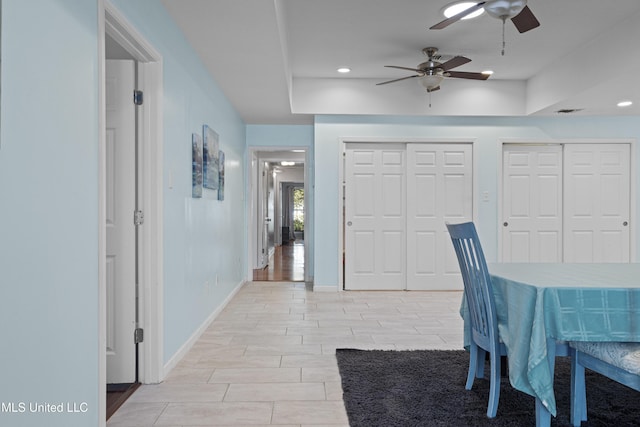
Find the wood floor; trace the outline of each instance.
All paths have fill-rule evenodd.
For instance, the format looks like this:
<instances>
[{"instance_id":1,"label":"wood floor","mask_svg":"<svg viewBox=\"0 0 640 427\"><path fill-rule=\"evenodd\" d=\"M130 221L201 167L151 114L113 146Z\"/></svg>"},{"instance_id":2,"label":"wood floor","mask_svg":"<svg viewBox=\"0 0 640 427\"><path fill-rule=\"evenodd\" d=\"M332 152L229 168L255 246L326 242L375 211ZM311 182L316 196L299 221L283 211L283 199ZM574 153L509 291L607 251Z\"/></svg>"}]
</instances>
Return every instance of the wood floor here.
<instances>
[{"instance_id":1,"label":"wood floor","mask_svg":"<svg viewBox=\"0 0 640 427\"><path fill-rule=\"evenodd\" d=\"M106 418L108 420L133 393L140 385L139 383L133 383L129 384L107 384Z\"/></svg>"},{"instance_id":2,"label":"wood floor","mask_svg":"<svg viewBox=\"0 0 640 427\"><path fill-rule=\"evenodd\" d=\"M299 282L304 281L304 241L300 240L296 240L275 248L275 252L269 261L269 264L265 268L253 271L253 281L280 281Z\"/></svg>"}]
</instances>

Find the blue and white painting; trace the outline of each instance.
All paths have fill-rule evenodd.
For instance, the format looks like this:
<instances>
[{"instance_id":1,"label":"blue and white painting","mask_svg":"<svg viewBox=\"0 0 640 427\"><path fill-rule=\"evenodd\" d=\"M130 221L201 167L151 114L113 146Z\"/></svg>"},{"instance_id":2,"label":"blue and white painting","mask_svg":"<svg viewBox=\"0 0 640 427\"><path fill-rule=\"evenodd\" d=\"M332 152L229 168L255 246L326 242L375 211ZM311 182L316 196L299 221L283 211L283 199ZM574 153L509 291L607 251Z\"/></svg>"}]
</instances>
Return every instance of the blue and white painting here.
<instances>
[{"instance_id":1,"label":"blue and white painting","mask_svg":"<svg viewBox=\"0 0 640 427\"><path fill-rule=\"evenodd\" d=\"M218 196L218 200L223 201L224 199L225 177L225 155L223 151L219 151L219 181Z\"/></svg>"},{"instance_id":2,"label":"blue and white painting","mask_svg":"<svg viewBox=\"0 0 640 427\"><path fill-rule=\"evenodd\" d=\"M201 135L194 133L192 135L192 198L202 198L203 178L203 143Z\"/></svg>"},{"instance_id":3,"label":"blue and white painting","mask_svg":"<svg viewBox=\"0 0 640 427\"><path fill-rule=\"evenodd\" d=\"M218 190L219 186L219 143L218 134L208 126L204 124L203 128L204 148L204 160L203 167L204 175L203 184L206 189Z\"/></svg>"}]
</instances>

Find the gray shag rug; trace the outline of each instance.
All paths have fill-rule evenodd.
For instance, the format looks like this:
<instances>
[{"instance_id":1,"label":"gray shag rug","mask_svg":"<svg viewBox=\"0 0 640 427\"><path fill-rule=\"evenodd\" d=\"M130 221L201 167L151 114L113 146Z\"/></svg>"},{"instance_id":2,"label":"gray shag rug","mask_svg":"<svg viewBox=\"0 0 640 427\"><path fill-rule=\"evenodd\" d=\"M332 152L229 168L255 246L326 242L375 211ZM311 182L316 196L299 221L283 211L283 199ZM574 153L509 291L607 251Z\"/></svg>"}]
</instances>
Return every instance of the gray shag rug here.
<instances>
[{"instance_id":1,"label":"gray shag rug","mask_svg":"<svg viewBox=\"0 0 640 427\"><path fill-rule=\"evenodd\" d=\"M464 351L449 351L429 350L395 351L339 349L336 353L342 384L346 409L351 427L470 426L535 426L535 404L534 398L511 387L507 378L503 378L497 415L493 420L486 417L489 389L489 379L476 379L470 392L464 388L468 367L469 355ZM588 422L583 422L582 427L600 426L605 427L640 426L640 393L587 370L586 380L587 388ZM557 358L555 384L558 416L552 419L552 426L570 426L570 362L568 358ZM488 378L489 366L487 361L484 376Z\"/></svg>"}]
</instances>

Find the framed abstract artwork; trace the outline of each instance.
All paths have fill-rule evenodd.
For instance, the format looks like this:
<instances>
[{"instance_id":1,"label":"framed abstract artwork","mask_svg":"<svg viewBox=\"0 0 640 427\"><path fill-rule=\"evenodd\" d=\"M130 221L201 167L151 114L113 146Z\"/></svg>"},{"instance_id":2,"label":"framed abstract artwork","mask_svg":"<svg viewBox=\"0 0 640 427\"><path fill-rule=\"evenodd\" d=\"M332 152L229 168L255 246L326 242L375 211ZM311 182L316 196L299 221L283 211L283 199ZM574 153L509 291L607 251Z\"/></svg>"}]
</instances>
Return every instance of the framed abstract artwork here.
<instances>
[{"instance_id":1,"label":"framed abstract artwork","mask_svg":"<svg viewBox=\"0 0 640 427\"><path fill-rule=\"evenodd\" d=\"M208 126L204 124L203 129L203 146L204 150L203 155L203 186L208 189L218 190L219 186L219 143L218 134Z\"/></svg>"},{"instance_id":2,"label":"framed abstract artwork","mask_svg":"<svg viewBox=\"0 0 640 427\"><path fill-rule=\"evenodd\" d=\"M203 189L203 143L201 135L194 133L192 135L192 198L201 198Z\"/></svg>"},{"instance_id":3,"label":"framed abstract artwork","mask_svg":"<svg viewBox=\"0 0 640 427\"><path fill-rule=\"evenodd\" d=\"M224 199L225 177L225 155L223 151L219 151L219 179L218 196L218 200L222 201Z\"/></svg>"}]
</instances>

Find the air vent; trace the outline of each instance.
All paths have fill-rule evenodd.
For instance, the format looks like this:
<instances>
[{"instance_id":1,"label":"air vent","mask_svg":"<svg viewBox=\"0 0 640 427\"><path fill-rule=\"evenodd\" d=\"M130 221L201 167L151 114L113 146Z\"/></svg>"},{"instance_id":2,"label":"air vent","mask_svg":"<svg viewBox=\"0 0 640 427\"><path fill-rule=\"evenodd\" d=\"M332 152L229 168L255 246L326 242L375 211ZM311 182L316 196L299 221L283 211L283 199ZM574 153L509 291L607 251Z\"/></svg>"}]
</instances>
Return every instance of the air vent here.
<instances>
[{"instance_id":1,"label":"air vent","mask_svg":"<svg viewBox=\"0 0 640 427\"><path fill-rule=\"evenodd\" d=\"M578 109L562 109L555 111L556 113L561 114L570 114L578 112L584 110L580 108Z\"/></svg>"}]
</instances>

